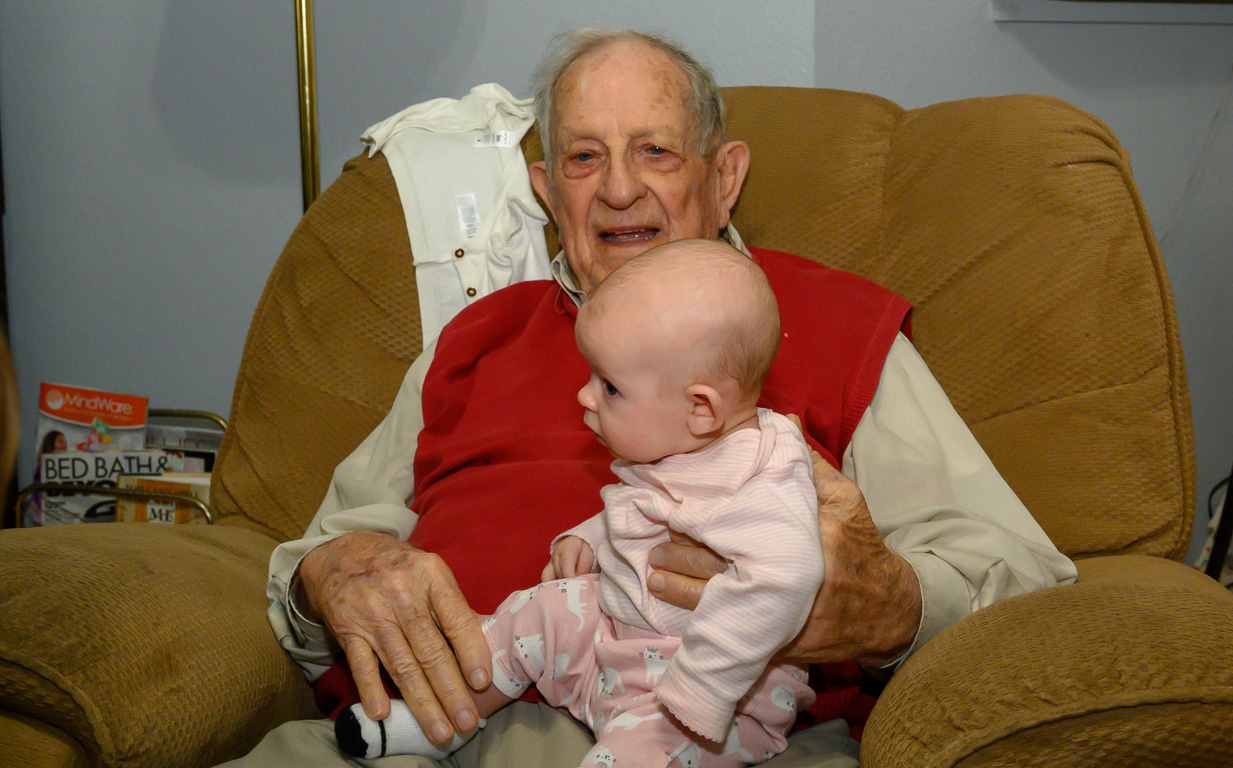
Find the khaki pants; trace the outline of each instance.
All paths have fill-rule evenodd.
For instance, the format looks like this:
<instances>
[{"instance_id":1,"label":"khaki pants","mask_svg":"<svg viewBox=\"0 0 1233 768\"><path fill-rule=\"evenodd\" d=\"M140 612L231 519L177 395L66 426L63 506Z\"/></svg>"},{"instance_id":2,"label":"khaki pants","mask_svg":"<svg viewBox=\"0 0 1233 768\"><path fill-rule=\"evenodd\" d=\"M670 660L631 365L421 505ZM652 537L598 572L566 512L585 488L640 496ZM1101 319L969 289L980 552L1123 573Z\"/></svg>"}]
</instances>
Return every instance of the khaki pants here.
<instances>
[{"instance_id":1,"label":"khaki pants","mask_svg":"<svg viewBox=\"0 0 1233 768\"><path fill-rule=\"evenodd\" d=\"M489 718L487 727L452 757L441 763L417 756L396 756L366 760L341 755L335 742L332 720L290 721L270 732L248 756L225 764L226 768L345 768L352 766L379 768L575 768L593 743L590 731L565 713L546 705L518 702L504 708ZM846 723L837 719L790 736L788 750L764 764L768 768L858 768L859 744L850 738Z\"/></svg>"}]
</instances>

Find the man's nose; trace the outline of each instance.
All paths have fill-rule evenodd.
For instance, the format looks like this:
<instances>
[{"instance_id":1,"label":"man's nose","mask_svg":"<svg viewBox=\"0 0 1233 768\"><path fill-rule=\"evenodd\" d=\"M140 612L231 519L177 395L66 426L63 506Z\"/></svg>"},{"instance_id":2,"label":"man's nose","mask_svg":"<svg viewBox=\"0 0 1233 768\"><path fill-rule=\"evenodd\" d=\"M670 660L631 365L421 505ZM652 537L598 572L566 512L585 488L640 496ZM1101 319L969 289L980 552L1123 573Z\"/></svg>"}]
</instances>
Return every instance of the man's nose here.
<instances>
[{"instance_id":1,"label":"man's nose","mask_svg":"<svg viewBox=\"0 0 1233 768\"><path fill-rule=\"evenodd\" d=\"M597 197L612 209L622 210L631 206L647 192L636 163L626 153L614 154L604 171L604 178L597 192Z\"/></svg>"}]
</instances>

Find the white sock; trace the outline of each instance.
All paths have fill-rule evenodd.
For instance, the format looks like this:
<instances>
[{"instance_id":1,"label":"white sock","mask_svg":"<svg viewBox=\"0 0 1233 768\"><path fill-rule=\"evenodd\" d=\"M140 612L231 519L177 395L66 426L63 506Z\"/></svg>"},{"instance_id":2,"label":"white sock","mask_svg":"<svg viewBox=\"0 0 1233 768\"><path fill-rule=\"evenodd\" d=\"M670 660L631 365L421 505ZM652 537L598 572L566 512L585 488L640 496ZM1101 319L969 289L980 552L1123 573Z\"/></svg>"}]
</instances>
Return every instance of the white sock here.
<instances>
[{"instance_id":1,"label":"white sock","mask_svg":"<svg viewBox=\"0 0 1233 768\"><path fill-rule=\"evenodd\" d=\"M420 755L439 760L451 755L471 739L486 723L486 719L480 718L478 727L469 734L464 735L456 732L450 743L441 748L429 740L403 700L393 699L390 714L382 721L373 720L366 715L361 704L356 704L342 711L335 724L336 737L341 748L349 754L370 759L389 755L402 754Z\"/></svg>"}]
</instances>

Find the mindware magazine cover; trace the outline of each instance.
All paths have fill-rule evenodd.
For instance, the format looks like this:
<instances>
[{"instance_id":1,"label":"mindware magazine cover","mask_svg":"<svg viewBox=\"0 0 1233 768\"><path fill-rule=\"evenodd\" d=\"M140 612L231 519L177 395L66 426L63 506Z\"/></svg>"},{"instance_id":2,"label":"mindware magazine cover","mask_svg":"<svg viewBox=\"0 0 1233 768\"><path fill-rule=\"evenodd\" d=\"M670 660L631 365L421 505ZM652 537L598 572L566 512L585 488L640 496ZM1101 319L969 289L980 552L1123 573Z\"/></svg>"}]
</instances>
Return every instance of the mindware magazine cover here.
<instances>
[{"instance_id":1,"label":"mindware magazine cover","mask_svg":"<svg viewBox=\"0 0 1233 768\"><path fill-rule=\"evenodd\" d=\"M34 482L114 486L118 475L160 475L163 471L183 469L182 458L160 450L146 450L145 445L147 398L52 383L42 383L40 389ZM23 513L23 525L31 526L115 520L115 501L110 497L42 492L35 495Z\"/></svg>"}]
</instances>

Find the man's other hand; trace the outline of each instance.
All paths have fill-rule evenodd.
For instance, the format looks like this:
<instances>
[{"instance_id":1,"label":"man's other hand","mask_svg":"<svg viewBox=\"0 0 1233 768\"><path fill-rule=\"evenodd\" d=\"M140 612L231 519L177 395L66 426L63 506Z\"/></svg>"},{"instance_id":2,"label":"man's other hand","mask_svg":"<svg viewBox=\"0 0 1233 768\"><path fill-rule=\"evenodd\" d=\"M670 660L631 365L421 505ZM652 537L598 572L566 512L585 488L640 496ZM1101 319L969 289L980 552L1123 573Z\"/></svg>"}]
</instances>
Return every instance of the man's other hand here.
<instances>
[{"instance_id":1,"label":"man's other hand","mask_svg":"<svg viewBox=\"0 0 1233 768\"><path fill-rule=\"evenodd\" d=\"M868 667L881 667L896 660L912 646L921 618L921 589L911 565L889 549L880 537L863 496L856 484L811 450L819 506L819 526L825 566L824 580L804 628L779 654L783 659L800 664L854 661Z\"/></svg>"},{"instance_id":2,"label":"man's other hand","mask_svg":"<svg viewBox=\"0 0 1233 768\"><path fill-rule=\"evenodd\" d=\"M819 525L825 568L825 577L804 628L778 655L787 661L800 664L854 661L868 667L881 667L897 659L912 645L921 617L920 588L913 569L904 559L890 550L879 536L863 496L855 484L811 450L819 508ZM675 534L671 543L660 544L651 553L651 563L656 569L647 581L652 593L670 603L692 611L700 600L707 579L725 569L727 564L712 552Z\"/></svg>"},{"instance_id":3,"label":"man's other hand","mask_svg":"<svg viewBox=\"0 0 1233 768\"><path fill-rule=\"evenodd\" d=\"M417 720L435 743L447 743L455 731L471 732L477 724L477 712L461 670L465 670L471 689L482 690L491 680L490 653L477 618L460 591L450 570L439 557L377 532L357 532L344 535L310 551L301 562L299 573L302 595L314 616L322 620L345 652L366 713L373 719L384 719L390 711L389 699L380 679L380 665L387 670Z\"/></svg>"}]
</instances>

